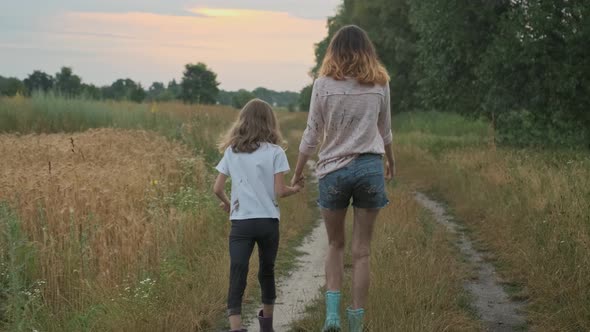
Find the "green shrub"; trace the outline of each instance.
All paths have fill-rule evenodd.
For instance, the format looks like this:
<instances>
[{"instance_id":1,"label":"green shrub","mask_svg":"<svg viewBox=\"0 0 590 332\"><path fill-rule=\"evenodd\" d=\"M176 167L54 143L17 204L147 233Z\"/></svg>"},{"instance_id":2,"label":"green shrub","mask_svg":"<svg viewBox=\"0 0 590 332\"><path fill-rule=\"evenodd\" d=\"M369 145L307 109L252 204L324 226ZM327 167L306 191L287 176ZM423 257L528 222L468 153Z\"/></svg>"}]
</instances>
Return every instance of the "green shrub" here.
<instances>
[{"instance_id":1,"label":"green shrub","mask_svg":"<svg viewBox=\"0 0 590 332\"><path fill-rule=\"evenodd\" d=\"M540 114L525 110L519 111L511 111L500 115L497 119L496 125L497 133L496 138L497 142L503 145L520 146L567 147L583 147L587 146L589 138L589 131L573 119L569 119L563 114L558 112L550 114Z\"/></svg>"}]
</instances>

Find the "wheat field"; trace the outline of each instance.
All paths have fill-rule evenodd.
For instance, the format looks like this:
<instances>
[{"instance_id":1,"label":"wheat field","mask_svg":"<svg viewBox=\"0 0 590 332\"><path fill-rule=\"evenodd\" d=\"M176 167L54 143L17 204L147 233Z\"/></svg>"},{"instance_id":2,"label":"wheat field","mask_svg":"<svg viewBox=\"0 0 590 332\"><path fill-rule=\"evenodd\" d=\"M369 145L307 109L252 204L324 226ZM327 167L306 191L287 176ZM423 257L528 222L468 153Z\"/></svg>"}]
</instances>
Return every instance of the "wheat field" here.
<instances>
[{"instance_id":1,"label":"wheat field","mask_svg":"<svg viewBox=\"0 0 590 332\"><path fill-rule=\"evenodd\" d=\"M1 329L12 331L149 331L154 330L205 331L222 326L228 275L227 238L229 224L210 191L215 174L213 167L220 155L216 147L217 140L238 114L230 108L172 103L144 105L59 99L51 96L39 96L33 99L13 98L0 99L0 119L13 121L14 128L3 127L0 138L0 246L5 254L0 262L3 304ZM295 212L309 203L306 193L280 202L283 212L281 254L277 263L284 271L292 265L295 246L315 221L312 209ZM305 114L280 114L285 136L295 141L305 120ZM256 286L247 290L246 303L256 299ZM250 281L254 285L256 270L253 266ZM287 149L291 159L297 149Z\"/></svg>"}]
</instances>

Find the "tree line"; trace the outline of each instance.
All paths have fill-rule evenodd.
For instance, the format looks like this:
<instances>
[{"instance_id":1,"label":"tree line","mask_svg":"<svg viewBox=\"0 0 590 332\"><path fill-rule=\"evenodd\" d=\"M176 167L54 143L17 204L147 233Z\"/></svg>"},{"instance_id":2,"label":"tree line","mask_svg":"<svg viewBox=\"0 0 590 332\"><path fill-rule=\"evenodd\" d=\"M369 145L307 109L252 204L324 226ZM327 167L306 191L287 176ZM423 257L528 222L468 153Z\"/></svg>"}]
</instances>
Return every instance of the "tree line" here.
<instances>
[{"instance_id":1,"label":"tree line","mask_svg":"<svg viewBox=\"0 0 590 332\"><path fill-rule=\"evenodd\" d=\"M392 108L394 112L428 110L451 111L470 116L489 118L495 126L498 141L520 145L572 145L587 144L590 140L590 33L590 3L570 0L374 0L343 0L336 15L328 19L328 36L315 45L316 65L311 74L316 75L331 37L342 25L355 24L366 30L375 44L382 61L391 73ZM310 87L301 90L301 107L306 109Z\"/></svg>"},{"instance_id":2,"label":"tree line","mask_svg":"<svg viewBox=\"0 0 590 332\"><path fill-rule=\"evenodd\" d=\"M55 93L68 98L84 98L98 100L126 100L140 103L145 101L152 102L161 102L179 100L188 103L229 105L240 108L249 100L256 97L264 100L276 106L285 107L294 110L299 97L299 93L286 91L280 92L260 87L250 91L242 89L238 91L226 91L218 89L217 75L203 63L187 64L184 69L183 76L180 83L173 79L166 84L162 82L154 82L146 89L139 83L129 78L118 79L110 85L100 86L84 83L81 77L75 74L71 67L63 67L54 76L36 69L23 80L13 77L0 77L0 96L13 96L17 94L29 96L36 92Z\"/></svg>"}]
</instances>

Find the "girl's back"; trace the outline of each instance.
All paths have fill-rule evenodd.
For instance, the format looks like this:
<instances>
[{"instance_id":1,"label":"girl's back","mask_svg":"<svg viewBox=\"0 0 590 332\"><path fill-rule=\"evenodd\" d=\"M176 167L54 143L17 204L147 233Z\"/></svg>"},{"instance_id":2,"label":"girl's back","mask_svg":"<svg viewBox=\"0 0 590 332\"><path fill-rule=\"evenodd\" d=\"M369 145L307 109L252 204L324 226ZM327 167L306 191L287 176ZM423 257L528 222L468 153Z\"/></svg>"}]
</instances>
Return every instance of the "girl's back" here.
<instances>
[{"instance_id":1,"label":"girl's back","mask_svg":"<svg viewBox=\"0 0 590 332\"><path fill-rule=\"evenodd\" d=\"M275 198L290 196L300 191L303 186L302 182L292 186L286 186L284 182L284 173L290 169L284 150L278 145L282 140L277 119L270 105L262 100L255 99L248 102L240 112L237 120L221 141L219 147L225 153L216 168L219 172L213 188L215 194L221 201L220 208L229 213L232 224L229 237L230 269L230 279L228 295L228 314L232 331L237 332L243 331L241 319L243 296L248 274L250 256L256 243L258 247L259 259L259 278L263 307L258 316L262 332L272 331L273 314L276 291L274 268L279 242L279 208ZM231 200L226 197L225 184L228 177L232 177Z\"/></svg>"},{"instance_id":2,"label":"girl's back","mask_svg":"<svg viewBox=\"0 0 590 332\"><path fill-rule=\"evenodd\" d=\"M289 171L288 161L282 148L278 145L267 143L262 143L258 149L250 153L235 153L231 147L227 148L222 159L217 167L218 171L232 178L231 193L231 206L230 219L237 220L256 218L279 218L280 214L275 194L274 179L275 174Z\"/></svg>"}]
</instances>

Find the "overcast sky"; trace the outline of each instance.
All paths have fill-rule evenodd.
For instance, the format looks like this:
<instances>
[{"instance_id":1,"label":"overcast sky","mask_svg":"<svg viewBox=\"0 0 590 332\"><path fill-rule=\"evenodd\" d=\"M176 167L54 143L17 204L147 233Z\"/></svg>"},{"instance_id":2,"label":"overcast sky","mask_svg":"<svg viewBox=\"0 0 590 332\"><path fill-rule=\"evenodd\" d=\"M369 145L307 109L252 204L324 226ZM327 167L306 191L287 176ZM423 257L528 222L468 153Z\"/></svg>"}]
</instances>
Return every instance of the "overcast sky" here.
<instances>
[{"instance_id":1,"label":"overcast sky","mask_svg":"<svg viewBox=\"0 0 590 332\"><path fill-rule=\"evenodd\" d=\"M340 0L169 0L165 1L143 0L53 0L49 1L29 0L10 1L0 0L0 75L24 78L36 68L54 75L62 66L70 66L86 82L100 85L109 84L119 78L133 78L147 87L154 81L167 81L181 78L184 63L204 62L217 73L221 88L232 91L241 88L251 89L262 86L277 90L298 90L311 80L307 74L314 63L313 46L326 35L326 17L333 15Z\"/></svg>"}]
</instances>

